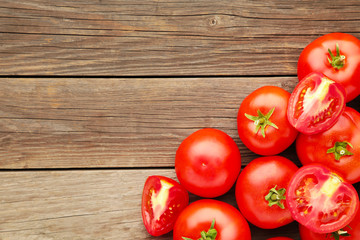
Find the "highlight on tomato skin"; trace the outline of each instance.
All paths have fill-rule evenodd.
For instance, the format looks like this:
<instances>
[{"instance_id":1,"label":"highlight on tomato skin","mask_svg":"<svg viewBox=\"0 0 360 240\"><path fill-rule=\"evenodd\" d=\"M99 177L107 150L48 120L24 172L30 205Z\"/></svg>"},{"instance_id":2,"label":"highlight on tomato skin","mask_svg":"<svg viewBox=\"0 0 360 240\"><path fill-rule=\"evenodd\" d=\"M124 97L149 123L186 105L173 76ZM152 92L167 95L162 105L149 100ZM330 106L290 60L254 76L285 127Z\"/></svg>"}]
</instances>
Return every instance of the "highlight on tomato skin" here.
<instances>
[{"instance_id":1,"label":"highlight on tomato skin","mask_svg":"<svg viewBox=\"0 0 360 240\"><path fill-rule=\"evenodd\" d=\"M286 202L294 219L312 231L318 233L329 233L345 227L353 220L359 208L359 196L354 186L342 179L339 174L320 164L310 164L300 168L293 176L289 184L289 190L286 195Z\"/></svg>"},{"instance_id":2,"label":"highlight on tomato skin","mask_svg":"<svg viewBox=\"0 0 360 240\"><path fill-rule=\"evenodd\" d=\"M346 93L344 88L341 84L337 83L321 73L317 72L314 72L309 74L297 84L290 96L287 113L287 117L291 125L303 134L316 134L325 131L334 125L344 110L346 105Z\"/></svg>"},{"instance_id":3,"label":"highlight on tomato skin","mask_svg":"<svg viewBox=\"0 0 360 240\"><path fill-rule=\"evenodd\" d=\"M149 234L153 236L160 236L169 232L172 230L178 216L189 203L189 195L186 189L174 180L167 177L154 175L147 178L144 185L142 196L141 211L142 209L142 217L144 225Z\"/></svg>"}]
</instances>

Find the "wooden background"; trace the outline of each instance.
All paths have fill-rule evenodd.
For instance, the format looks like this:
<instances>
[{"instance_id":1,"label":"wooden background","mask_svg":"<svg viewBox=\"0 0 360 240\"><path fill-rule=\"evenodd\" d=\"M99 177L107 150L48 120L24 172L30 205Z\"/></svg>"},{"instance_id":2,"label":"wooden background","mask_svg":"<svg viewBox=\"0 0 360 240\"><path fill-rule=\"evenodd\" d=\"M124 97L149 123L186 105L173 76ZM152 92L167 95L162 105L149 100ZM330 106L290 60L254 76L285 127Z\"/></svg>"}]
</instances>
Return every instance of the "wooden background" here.
<instances>
[{"instance_id":1,"label":"wooden background","mask_svg":"<svg viewBox=\"0 0 360 240\"><path fill-rule=\"evenodd\" d=\"M263 85L277 85L291 92L297 82L296 71L298 55L306 45L321 35L336 31L349 33L360 38L360 1L256 1L234 0L213 1L197 0L148 0L79 0L57 1L33 0L22 1L0 0L0 239L162 239L172 239L171 234L156 238L149 236L142 223L140 209L142 187L147 176L156 174L176 178L174 167L175 151L183 139L194 131L204 127L213 127L225 131L235 140L241 150L243 167L257 156L249 151L238 138L236 127L236 114L241 101L252 91ZM299 240L296 222L279 229L263 230L251 226L253 239L260 240L282 235ZM293 145L282 154L299 165ZM229 193L219 198L236 206L233 188ZM360 110L360 99L357 98L348 105ZM191 202L199 198L191 194Z\"/></svg>"}]
</instances>

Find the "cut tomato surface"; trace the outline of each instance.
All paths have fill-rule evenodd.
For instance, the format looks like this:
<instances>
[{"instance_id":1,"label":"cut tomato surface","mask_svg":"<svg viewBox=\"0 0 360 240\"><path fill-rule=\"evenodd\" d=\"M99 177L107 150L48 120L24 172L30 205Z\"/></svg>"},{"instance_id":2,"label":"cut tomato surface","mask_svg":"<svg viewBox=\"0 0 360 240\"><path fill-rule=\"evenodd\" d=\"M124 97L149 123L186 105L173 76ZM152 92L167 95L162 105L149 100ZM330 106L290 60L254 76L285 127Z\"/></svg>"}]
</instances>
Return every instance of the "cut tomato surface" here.
<instances>
[{"instance_id":1,"label":"cut tomato surface","mask_svg":"<svg viewBox=\"0 0 360 240\"><path fill-rule=\"evenodd\" d=\"M189 195L185 188L172 179L162 176L149 176L146 181L144 187L142 197L142 214L143 222L148 232L153 236L159 236L169 232L174 228L175 221L180 213L189 203Z\"/></svg>"},{"instance_id":2,"label":"cut tomato surface","mask_svg":"<svg viewBox=\"0 0 360 240\"><path fill-rule=\"evenodd\" d=\"M321 165L315 164L310 164L299 169L292 178L289 184L289 189L286 194L287 204L291 212L293 218L300 223L314 232L321 233L327 233L339 230L344 227L352 221L359 207L359 197L354 187L350 184L346 182L336 173Z\"/></svg>"},{"instance_id":3,"label":"cut tomato surface","mask_svg":"<svg viewBox=\"0 0 360 240\"><path fill-rule=\"evenodd\" d=\"M306 134L314 134L325 131L335 124L345 108L346 100L346 93L344 87L340 84L330 79L321 73L314 72L308 75L301 81L297 85L291 95L289 101L287 115L288 119L292 126L296 128L300 132Z\"/></svg>"}]
</instances>

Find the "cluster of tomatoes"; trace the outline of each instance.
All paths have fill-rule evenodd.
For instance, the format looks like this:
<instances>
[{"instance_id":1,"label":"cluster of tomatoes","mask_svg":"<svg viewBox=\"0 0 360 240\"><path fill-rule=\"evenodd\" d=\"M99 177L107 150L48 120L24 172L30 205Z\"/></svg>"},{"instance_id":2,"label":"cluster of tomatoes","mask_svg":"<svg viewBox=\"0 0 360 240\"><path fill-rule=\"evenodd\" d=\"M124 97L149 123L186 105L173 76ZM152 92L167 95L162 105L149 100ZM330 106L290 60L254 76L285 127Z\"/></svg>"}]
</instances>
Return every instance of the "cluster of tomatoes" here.
<instances>
[{"instance_id":1,"label":"cluster of tomatoes","mask_svg":"<svg viewBox=\"0 0 360 240\"><path fill-rule=\"evenodd\" d=\"M298 60L298 77L300 81L291 94L280 87L270 86L261 87L250 94L243 100L238 111L237 124L240 139L251 151L262 156L252 160L241 172L241 157L239 149L233 139L221 130L206 128L194 132L181 143L176 153L175 162L175 172L180 183L163 176L149 176L145 183L142 198L142 215L144 224L148 232L154 236L160 236L173 230L173 240L240 240L252 239L248 222L258 227L266 229L274 229L296 220L299 224L301 238L306 240L319 239L351 240L360 238L360 214L358 193L352 184L360 182L360 113L345 105L360 94L360 40L351 35L343 33L331 33L316 39L303 50ZM297 155L303 166L299 168L290 159L277 155L295 143ZM235 185L237 208L225 202L213 199L226 193ZM204 198L189 204L189 192ZM291 239L284 236L271 239Z\"/></svg>"}]
</instances>

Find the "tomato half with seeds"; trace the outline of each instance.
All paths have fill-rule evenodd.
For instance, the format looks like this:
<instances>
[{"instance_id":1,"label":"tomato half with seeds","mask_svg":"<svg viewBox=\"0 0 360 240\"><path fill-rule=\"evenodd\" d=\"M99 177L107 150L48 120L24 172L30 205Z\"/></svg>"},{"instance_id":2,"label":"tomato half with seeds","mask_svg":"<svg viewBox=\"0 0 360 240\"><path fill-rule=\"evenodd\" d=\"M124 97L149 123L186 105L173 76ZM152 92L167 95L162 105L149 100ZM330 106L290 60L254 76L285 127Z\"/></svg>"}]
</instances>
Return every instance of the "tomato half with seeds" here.
<instances>
[{"instance_id":1,"label":"tomato half with seeds","mask_svg":"<svg viewBox=\"0 0 360 240\"><path fill-rule=\"evenodd\" d=\"M212 199L202 199L192 203L186 208L185 208L176 221L173 232L173 240L195 240L199 239L210 240L251 240L251 235L249 225L238 209L227 203Z\"/></svg>"},{"instance_id":2,"label":"tomato half with seeds","mask_svg":"<svg viewBox=\"0 0 360 240\"><path fill-rule=\"evenodd\" d=\"M226 193L235 183L241 169L241 155L236 143L231 137L221 130L210 128L204 128L193 133L185 139L182 142L176 152L175 161L175 170L180 183L190 192L199 196L209 198L217 197Z\"/></svg>"},{"instance_id":3,"label":"tomato half with seeds","mask_svg":"<svg viewBox=\"0 0 360 240\"><path fill-rule=\"evenodd\" d=\"M343 86L330 79L321 73L315 72L308 75L298 83L290 97L287 114L288 119L292 126L293 126L300 132L306 134L314 134L325 131L334 125L344 110L346 102L345 103L346 94Z\"/></svg>"},{"instance_id":4,"label":"tomato half with seeds","mask_svg":"<svg viewBox=\"0 0 360 240\"><path fill-rule=\"evenodd\" d=\"M360 113L350 107L346 107L345 110L333 127L321 133L313 135L299 134L299 135L296 141L296 148L299 159L304 166L311 163L320 163L340 173L345 180L353 184L360 181Z\"/></svg>"},{"instance_id":5,"label":"tomato half with seeds","mask_svg":"<svg viewBox=\"0 0 360 240\"><path fill-rule=\"evenodd\" d=\"M314 232L321 233L328 233L336 231L344 227L352 221L359 207L359 198L355 189L351 184L346 182L337 174L324 166L317 164L309 164L299 169L292 178L289 184L289 188L286 194L286 201L293 218L300 223Z\"/></svg>"},{"instance_id":6,"label":"tomato half with seeds","mask_svg":"<svg viewBox=\"0 0 360 240\"><path fill-rule=\"evenodd\" d=\"M239 136L242 142L252 151L257 154L264 155L276 155L288 148L295 140L298 132L289 122L287 118L287 114L288 102L290 97L290 93L280 87L274 86L265 86L255 90L246 97L242 102L239 108L237 118L237 127Z\"/></svg>"},{"instance_id":7,"label":"tomato half with seeds","mask_svg":"<svg viewBox=\"0 0 360 240\"><path fill-rule=\"evenodd\" d=\"M290 211L285 203L286 201L285 193L288 188L288 184L292 176L299 169L293 162L286 158L281 156L268 156L266 157L262 157L252 160L241 172L237 181L235 192L237 204L241 212L249 222L261 228L268 229L273 229L287 224L293 221Z\"/></svg>"},{"instance_id":8,"label":"tomato half with seeds","mask_svg":"<svg viewBox=\"0 0 360 240\"><path fill-rule=\"evenodd\" d=\"M331 79L343 85L345 88L347 95L347 102L353 99L360 94L360 40L350 34L342 33L329 33L318 38L305 47L299 56L297 69L299 81L304 78L304 77L312 72L322 72Z\"/></svg>"},{"instance_id":9,"label":"tomato half with seeds","mask_svg":"<svg viewBox=\"0 0 360 240\"><path fill-rule=\"evenodd\" d=\"M360 238L360 208L357 212L356 216L354 218L348 225L343 228L331 233L324 233L322 234L313 232L309 229L300 224L299 226L299 230L300 234L302 240L359 240Z\"/></svg>"},{"instance_id":10,"label":"tomato half with seeds","mask_svg":"<svg viewBox=\"0 0 360 240\"><path fill-rule=\"evenodd\" d=\"M153 236L159 236L167 233L171 231L180 212L189 204L189 195L185 188L172 179L162 176L149 176L146 181L143 189L142 198L142 203L141 205L143 222L147 231Z\"/></svg>"}]
</instances>

